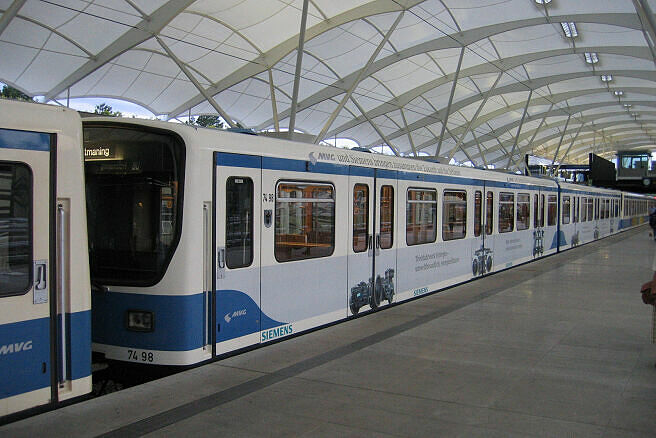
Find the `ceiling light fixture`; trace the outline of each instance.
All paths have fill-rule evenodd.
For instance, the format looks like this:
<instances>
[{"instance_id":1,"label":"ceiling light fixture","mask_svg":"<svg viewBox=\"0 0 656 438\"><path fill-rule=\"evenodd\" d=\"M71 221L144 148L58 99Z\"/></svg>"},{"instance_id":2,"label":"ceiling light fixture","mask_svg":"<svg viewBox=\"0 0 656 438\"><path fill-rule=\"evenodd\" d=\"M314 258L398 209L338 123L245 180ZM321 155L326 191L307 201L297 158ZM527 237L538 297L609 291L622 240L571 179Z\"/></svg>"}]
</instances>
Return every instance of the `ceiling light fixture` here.
<instances>
[{"instance_id":1,"label":"ceiling light fixture","mask_svg":"<svg viewBox=\"0 0 656 438\"><path fill-rule=\"evenodd\" d=\"M602 82L609 82L613 80L613 79L612 75L601 75L601 78Z\"/></svg>"},{"instance_id":2,"label":"ceiling light fixture","mask_svg":"<svg viewBox=\"0 0 656 438\"><path fill-rule=\"evenodd\" d=\"M620 90L616 90L615 92L614 90L614 95L618 97L623 96L624 94L624 92Z\"/></svg>"},{"instance_id":3,"label":"ceiling light fixture","mask_svg":"<svg viewBox=\"0 0 656 438\"><path fill-rule=\"evenodd\" d=\"M586 63L591 64L595 64L599 62L599 60L598 56L596 52L585 52L585 57Z\"/></svg>"},{"instance_id":4,"label":"ceiling light fixture","mask_svg":"<svg viewBox=\"0 0 656 438\"><path fill-rule=\"evenodd\" d=\"M561 26L566 37L569 38L574 38L578 36L578 32L576 26L574 22L561 22Z\"/></svg>"}]
</instances>

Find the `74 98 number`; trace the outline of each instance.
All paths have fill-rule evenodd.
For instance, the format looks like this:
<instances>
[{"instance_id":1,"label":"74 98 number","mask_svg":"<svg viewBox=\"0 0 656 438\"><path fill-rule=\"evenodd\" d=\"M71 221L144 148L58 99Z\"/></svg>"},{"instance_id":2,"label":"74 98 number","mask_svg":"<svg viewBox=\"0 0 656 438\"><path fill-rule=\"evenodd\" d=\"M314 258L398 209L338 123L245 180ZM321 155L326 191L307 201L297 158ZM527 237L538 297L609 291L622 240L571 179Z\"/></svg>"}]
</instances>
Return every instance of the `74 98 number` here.
<instances>
[{"instance_id":1,"label":"74 98 number","mask_svg":"<svg viewBox=\"0 0 656 438\"><path fill-rule=\"evenodd\" d=\"M154 358L154 356L152 352L141 351L135 350L128 350L128 359L133 361L144 362L153 362Z\"/></svg>"}]
</instances>

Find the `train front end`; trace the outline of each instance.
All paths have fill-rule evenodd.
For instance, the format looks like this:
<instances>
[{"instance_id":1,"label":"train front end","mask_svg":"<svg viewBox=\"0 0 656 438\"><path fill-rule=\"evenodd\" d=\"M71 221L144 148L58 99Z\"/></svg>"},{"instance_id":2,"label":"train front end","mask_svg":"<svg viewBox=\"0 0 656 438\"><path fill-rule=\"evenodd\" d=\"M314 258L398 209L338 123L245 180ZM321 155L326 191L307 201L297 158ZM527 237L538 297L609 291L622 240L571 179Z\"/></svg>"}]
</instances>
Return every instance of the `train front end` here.
<instances>
[{"instance_id":1,"label":"train front end","mask_svg":"<svg viewBox=\"0 0 656 438\"><path fill-rule=\"evenodd\" d=\"M181 244L186 154L185 144L180 136L169 130L160 129L154 124L102 119L88 119L83 125L90 264L92 289L92 332L93 350L111 360L157 365L191 365L209 357L205 339L206 293L189 284L188 279L193 276L185 267L177 268Z\"/></svg>"}]
</instances>

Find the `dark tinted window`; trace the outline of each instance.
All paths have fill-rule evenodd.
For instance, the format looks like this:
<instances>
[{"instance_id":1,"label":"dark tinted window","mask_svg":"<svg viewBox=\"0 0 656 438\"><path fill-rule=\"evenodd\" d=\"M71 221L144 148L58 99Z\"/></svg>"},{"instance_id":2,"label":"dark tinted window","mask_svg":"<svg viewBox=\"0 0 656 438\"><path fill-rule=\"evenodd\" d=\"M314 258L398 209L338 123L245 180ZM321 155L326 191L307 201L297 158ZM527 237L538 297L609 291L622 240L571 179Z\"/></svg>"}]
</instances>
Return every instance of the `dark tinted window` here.
<instances>
[{"instance_id":1,"label":"dark tinted window","mask_svg":"<svg viewBox=\"0 0 656 438\"><path fill-rule=\"evenodd\" d=\"M0 162L0 296L16 295L25 293L31 289L32 255L32 235L31 231L32 211L32 194L33 180L30 168L24 164Z\"/></svg>"},{"instance_id":2,"label":"dark tinted window","mask_svg":"<svg viewBox=\"0 0 656 438\"><path fill-rule=\"evenodd\" d=\"M247 177L230 177L226 183L226 266L231 269L245 267L251 265L253 258L253 183L251 179Z\"/></svg>"},{"instance_id":3,"label":"dark tinted window","mask_svg":"<svg viewBox=\"0 0 656 438\"><path fill-rule=\"evenodd\" d=\"M355 184L353 192L353 251L357 253L366 251L368 247L369 223L369 187L365 184Z\"/></svg>"},{"instance_id":4,"label":"dark tinted window","mask_svg":"<svg viewBox=\"0 0 656 438\"><path fill-rule=\"evenodd\" d=\"M393 245L394 212L394 188L389 185L381 186L380 207L380 249L390 249Z\"/></svg>"},{"instance_id":5,"label":"dark tinted window","mask_svg":"<svg viewBox=\"0 0 656 438\"><path fill-rule=\"evenodd\" d=\"M85 170L90 260L92 281L104 284L139 285L153 285L161 279L171 259L179 238L181 225L182 187L184 167L184 146L177 136L164 132L133 128L120 125L104 126L89 124L84 127Z\"/></svg>"}]
</instances>

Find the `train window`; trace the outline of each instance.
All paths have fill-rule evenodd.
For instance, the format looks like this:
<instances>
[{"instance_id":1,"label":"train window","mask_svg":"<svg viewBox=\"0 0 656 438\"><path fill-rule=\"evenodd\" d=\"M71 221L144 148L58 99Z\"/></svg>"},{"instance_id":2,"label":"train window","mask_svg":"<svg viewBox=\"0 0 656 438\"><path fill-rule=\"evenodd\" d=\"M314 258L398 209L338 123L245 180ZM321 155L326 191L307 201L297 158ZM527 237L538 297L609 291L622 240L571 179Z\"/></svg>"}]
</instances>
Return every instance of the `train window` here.
<instances>
[{"instance_id":1,"label":"train window","mask_svg":"<svg viewBox=\"0 0 656 438\"><path fill-rule=\"evenodd\" d=\"M539 221L539 225L540 227L544 227L544 223L545 205L545 195L542 194L540 197L540 208Z\"/></svg>"},{"instance_id":2,"label":"train window","mask_svg":"<svg viewBox=\"0 0 656 438\"><path fill-rule=\"evenodd\" d=\"M474 206L474 236L477 237L481 235L482 229L482 191L475 191Z\"/></svg>"},{"instance_id":3,"label":"train window","mask_svg":"<svg viewBox=\"0 0 656 438\"><path fill-rule=\"evenodd\" d=\"M594 203L595 204L594 219L597 220L599 219L599 199L597 198L595 198Z\"/></svg>"},{"instance_id":4,"label":"train window","mask_svg":"<svg viewBox=\"0 0 656 438\"><path fill-rule=\"evenodd\" d=\"M408 246L435 242L437 233L437 191L428 189L409 189L407 192L406 217L406 242Z\"/></svg>"},{"instance_id":5,"label":"train window","mask_svg":"<svg viewBox=\"0 0 656 438\"><path fill-rule=\"evenodd\" d=\"M467 199L466 192L462 191L444 191L442 221L443 232L442 235L444 241L460 239L464 238L466 234L467 212Z\"/></svg>"},{"instance_id":6,"label":"train window","mask_svg":"<svg viewBox=\"0 0 656 438\"><path fill-rule=\"evenodd\" d=\"M565 196L563 197L562 206L562 224L568 224L571 222L570 221L571 200L570 196Z\"/></svg>"},{"instance_id":7,"label":"train window","mask_svg":"<svg viewBox=\"0 0 656 438\"><path fill-rule=\"evenodd\" d=\"M605 205L605 217L607 220L610 216L610 201L611 200L607 199L604 201Z\"/></svg>"},{"instance_id":8,"label":"train window","mask_svg":"<svg viewBox=\"0 0 656 438\"><path fill-rule=\"evenodd\" d=\"M32 207L33 203L32 199L33 177L30 169L26 164L0 162L0 296L20 295L25 293L31 289L32 281Z\"/></svg>"},{"instance_id":9,"label":"train window","mask_svg":"<svg viewBox=\"0 0 656 438\"><path fill-rule=\"evenodd\" d=\"M108 125L84 123L85 169L88 231L91 277L93 282L110 285L130 285L147 286L154 285L163 277L180 239L182 217L185 147L179 136L166 131L127 127L122 125Z\"/></svg>"},{"instance_id":10,"label":"train window","mask_svg":"<svg viewBox=\"0 0 656 438\"><path fill-rule=\"evenodd\" d=\"M491 235L493 232L493 210L494 212L493 204L493 200L494 196L492 191L488 191L486 195L486 218L485 222L486 232L487 235Z\"/></svg>"},{"instance_id":11,"label":"train window","mask_svg":"<svg viewBox=\"0 0 656 438\"><path fill-rule=\"evenodd\" d=\"M279 182L276 193L275 230L275 256L277 261L284 262L329 256L333 254L335 239L335 212L334 187L330 184L307 182Z\"/></svg>"},{"instance_id":12,"label":"train window","mask_svg":"<svg viewBox=\"0 0 656 438\"><path fill-rule=\"evenodd\" d=\"M547 210L548 220L547 222L548 226L552 226L556 225L557 213L557 199L556 195L548 195L548 203Z\"/></svg>"},{"instance_id":13,"label":"train window","mask_svg":"<svg viewBox=\"0 0 656 438\"><path fill-rule=\"evenodd\" d=\"M356 253L365 252L368 248L369 224L369 186L365 184L355 184L353 191L353 251Z\"/></svg>"},{"instance_id":14,"label":"train window","mask_svg":"<svg viewBox=\"0 0 656 438\"><path fill-rule=\"evenodd\" d=\"M380 203L380 240L379 245L381 249L390 249L393 245L394 213L394 188L389 185L381 186Z\"/></svg>"},{"instance_id":15,"label":"train window","mask_svg":"<svg viewBox=\"0 0 656 438\"><path fill-rule=\"evenodd\" d=\"M253 260L253 181L247 177L229 177L226 182L226 266L231 269L246 267L251 265Z\"/></svg>"},{"instance_id":16,"label":"train window","mask_svg":"<svg viewBox=\"0 0 656 438\"><path fill-rule=\"evenodd\" d=\"M581 202L580 221L584 223L587 219L587 200L586 196L581 198Z\"/></svg>"},{"instance_id":17,"label":"train window","mask_svg":"<svg viewBox=\"0 0 656 438\"><path fill-rule=\"evenodd\" d=\"M512 232L514 229L514 193L503 193L503 192L499 194L499 232L501 233Z\"/></svg>"},{"instance_id":18,"label":"train window","mask_svg":"<svg viewBox=\"0 0 656 438\"><path fill-rule=\"evenodd\" d=\"M521 193L517 195L517 230L527 230L530 226L530 194Z\"/></svg>"},{"instance_id":19,"label":"train window","mask_svg":"<svg viewBox=\"0 0 656 438\"><path fill-rule=\"evenodd\" d=\"M536 228L539 226L539 219L538 221L539 213L539 198L538 194L534 194L534 204L533 208L534 212L533 223L533 227Z\"/></svg>"},{"instance_id":20,"label":"train window","mask_svg":"<svg viewBox=\"0 0 656 438\"><path fill-rule=\"evenodd\" d=\"M593 198L590 197L586 199L587 205L587 221L592 221L594 217L593 208Z\"/></svg>"}]
</instances>

